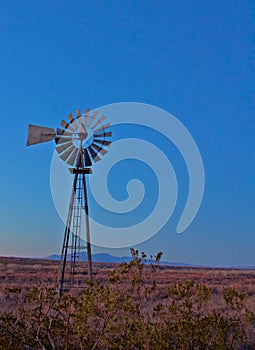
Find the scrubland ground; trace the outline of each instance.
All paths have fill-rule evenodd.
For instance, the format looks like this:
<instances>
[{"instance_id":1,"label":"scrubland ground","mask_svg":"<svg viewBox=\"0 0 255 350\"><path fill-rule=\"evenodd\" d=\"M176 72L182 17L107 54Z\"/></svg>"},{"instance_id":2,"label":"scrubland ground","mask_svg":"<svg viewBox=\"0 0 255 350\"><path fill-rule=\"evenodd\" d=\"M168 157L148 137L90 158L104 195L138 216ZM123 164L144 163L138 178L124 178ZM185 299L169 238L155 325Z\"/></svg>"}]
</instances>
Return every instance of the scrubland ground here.
<instances>
[{"instance_id":1,"label":"scrubland ground","mask_svg":"<svg viewBox=\"0 0 255 350\"><path fill-rule=\"evenodd\" d=\"M133 262L118 265L110 263L93 263L93 283L87 283L87 263L80 263L76 272L82 283L70 293L65 293L62 298L56 299L55 291L58 262L45 260L0 257L0 349L135 349L168 349L197 350L201 349L236 350L255 350L255 270L241 269L173 267L156 264L147 266L137 251L133 251Z\"/></svg>"}]
</instances>

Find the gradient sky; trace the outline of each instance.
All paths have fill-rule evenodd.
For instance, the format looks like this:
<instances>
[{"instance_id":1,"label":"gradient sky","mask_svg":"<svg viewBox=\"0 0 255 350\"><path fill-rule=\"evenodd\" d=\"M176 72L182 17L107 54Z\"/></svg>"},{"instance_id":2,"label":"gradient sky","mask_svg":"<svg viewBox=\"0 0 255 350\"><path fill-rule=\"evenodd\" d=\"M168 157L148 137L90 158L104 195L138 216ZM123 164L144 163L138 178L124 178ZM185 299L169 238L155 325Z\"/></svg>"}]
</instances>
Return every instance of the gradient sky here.
<instances>
[{"instance_id":1,"label":"gradient sky","mask_svg":"<svg viewBox=\"0 0 255 350\"><path fill-rule=\"evenodd\" d=\"M175 233L178 210L163 230L150 240L136 247L150 254L162 250L164 260L209 265L255 265L255 186L254 79L253 52L254 4L253 0L221 1L87 1L2 1L0 6L1 60L0 70L1 134L0 142L1 178L0 207L0 254L18 256L43 256L60 252L64 227L54 207L50 190L49 171L54 145L49 143L29 148L25 146L28 123L54 127L58 126L62 118L78 109L93 108L112 103L127 101L135 101L151 104L164 109L176 116L188 129L199 147L204 163L206 179L205 193L199 213L187 231L180 235ZM128 255L128 249L114 250L93 247L94 252L106 251L115 255Z\"/></svg>"}]
</instances>

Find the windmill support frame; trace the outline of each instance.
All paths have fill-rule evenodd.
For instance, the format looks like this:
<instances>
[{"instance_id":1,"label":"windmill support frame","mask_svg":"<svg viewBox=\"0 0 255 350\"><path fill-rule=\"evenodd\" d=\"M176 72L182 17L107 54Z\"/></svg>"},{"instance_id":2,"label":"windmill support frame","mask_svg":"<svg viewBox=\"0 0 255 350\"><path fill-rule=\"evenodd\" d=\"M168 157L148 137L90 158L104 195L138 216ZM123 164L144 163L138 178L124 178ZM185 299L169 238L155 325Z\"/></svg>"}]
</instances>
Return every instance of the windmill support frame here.
<instances>
[{"instance_id":1,"label":"windmill support frame","mask_svg":"<svg viewBox=\"0 0 255 350\"><path fill-rule=\"evenodd\" d=\"M82 116L80 109L76 110L76 117L69 113L67 120L63 119L59 128L55 129L47 127L29 124L28 127L27 146L38 144L54 140L56 145L56 151L61 159L70 166L69 170L73 176L73 180L72 191L69 204L59 267L57 276L56 287L57 293L76 287L82 287L81 283L83 271L79 262L82 250L87 250L87 276L88 280L92 280L92 262L90 236L90 229L86 177L92 173L92 168L93 164L101 160L103 156L107 153L109 147L112 142L109 138L112 136L112 131L108 130L110 123L106 121L106 116L102 115L98 117L99 111L94 110L90 115L90 109L87 108Z\"/></svg>"},{"instance_id":2,"label":"windmill support frame","mask_svg":"<svg viewBox=\"0 0 255 350\"><path fill-rule=\"evenodd\" d=\"M75 218L75 210L77 210L77 199L79 202L79 208L80 210L84 209L85 213L86 246L87 254L87 265L88 280L92 281L92 260L90 236L90 228L89 219L88 200L87 189L86 176L92 173L92 168L77 168L69 168L70 173L74 175L72 190L69 206L61 254L61 260L59 266L57 281L57 292L60 293L67 289L74 287L76 270L75 272L77 261L75 260L79 257L81 250L80 240L81 238L81 231L78 236L74 229L78 227L81 230L81 222L73 228L72 226L73 220L77 220L78 214ZM71 251L70 260L70 269L68 281L67 280L66 275L68 256L68 251ZM71 245L70 242L70 233L71 235Z\"/></svg>"}]
</instances>

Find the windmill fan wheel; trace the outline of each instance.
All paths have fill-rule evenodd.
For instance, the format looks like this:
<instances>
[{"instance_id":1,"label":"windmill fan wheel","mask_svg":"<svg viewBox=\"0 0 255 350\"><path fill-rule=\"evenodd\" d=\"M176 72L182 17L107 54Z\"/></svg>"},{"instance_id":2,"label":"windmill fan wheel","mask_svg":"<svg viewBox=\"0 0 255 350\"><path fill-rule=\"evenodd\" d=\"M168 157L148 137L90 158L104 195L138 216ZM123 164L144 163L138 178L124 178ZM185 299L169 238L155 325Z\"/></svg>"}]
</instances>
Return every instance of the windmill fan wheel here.
<instances>
[{"instance_id":1,"label":"windmill fan wheel","mask_svg":"<svg viewBox=\"0 0 255 350\"><path fill-rule=\"evenodd\" d=\"M106 117L103 115L98 118L99 111L94 111L91 116L90 111L88 108L83 116L78 109L75 117L70 113L68 116L68 121L62 120L60 129L58 127L55 139L56 145L56 149L59 154L60 158L68 164L75 167L80 168L91 167L93 163L98 161L107 153L107 149L112 142L108 138L112 136L112 132L105 130L110 127L110 123L105 123Z\"/></svg>"}]
</instances>

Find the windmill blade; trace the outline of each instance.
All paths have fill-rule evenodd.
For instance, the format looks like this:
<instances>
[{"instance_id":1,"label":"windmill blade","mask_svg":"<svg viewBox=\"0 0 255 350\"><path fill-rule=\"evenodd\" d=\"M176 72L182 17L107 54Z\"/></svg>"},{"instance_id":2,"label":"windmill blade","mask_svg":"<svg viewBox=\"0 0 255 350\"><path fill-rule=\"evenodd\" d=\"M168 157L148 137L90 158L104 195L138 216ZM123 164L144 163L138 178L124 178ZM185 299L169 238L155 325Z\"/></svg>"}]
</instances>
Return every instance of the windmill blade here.
<instances>
[{"instance_id":1,"label":"windmill blade","mask_svg":"<svg viewBox=\"0 0 255 350\"><path fill-rule=\"evenodd\" d=\"M101 116L91 128L93 130L107 118L103 115L104 116Z\"/></svg>"},{"instance_id":2,"label":"windmill blade","mask_svg":"<svg viewBox=\"0 0 255 350\"><path fill-rule=\"evenodd\" d=\"M73 143L71 142L69 142L60 146L57 146L56 149L58 153L61 153L71 146L72 146Z\"/></svg>"},{"instance_id":3,"label":"windmill blade","mask_svg":"<svg viewBox=\"0 0 255 350\"><path fill-rule=\"evenodd\" d=\"M88 107L85 112L84 122L85 128L87 123L88 122L88 118L90 109Z\"/></svg>"},{"instance_id":4,"label":"windmill blade","mask_svg":"<svg viewBox=\"0 0 255 350\"><path fill-rule=\"evenodd\" d=\"M61 126L62 126L66 129L71 131L73 132L76 130L73 128L74 127L69 124L64 120L61 121Z\"/></svg>"},{"instance_id":5,"label":"windmill blade","mask_svg":"<svg viewBox=\"0 0 255 350\"><path fill-rule=\"evenodd\" d=\"M66 151L61 154L60 153L60 158L65 161L66 161L66 160L70 155L73 151L75 147L76 146L72 146L70 147L66 150Z\"/></svg>"},{"instance_id":6,"label":"windmill blade","mask_svg":"<svg viewBox=\"0 0 255 350\"><path fill-rule=\"evenodd\" d=\"M77 118L81 117L81 113L80 109L77 109L76 114Z\"/></svg>"},{"instance_id":7,"label":"windmill blade","mask_svg":"<svg viewBox=\"0 0 255 350\"><path fill-rule=\"evenodd\" d=\"M60 144L72 141L72 137L55 137L55 140L56 144Z\"/></svg>"},{"instance_id":8,"label":"windmill blade","mask_svg":"<svg viewBox=\"0 0 255 350\"><path fill-rule=\"evenodd\" d=\"M82 118L80 109L79 108L76 112L76 116L78 121L78 123L81 129L82 125Z\"/></svg>"},{"instance_id":9,"label":"windmill blade","mask_svg":"<svg viewBox=\"0 0 255 350\"><path fill-rule=\"evenodd\" d=\"M71 132L66 129L65 130L58 128L57 129L57 135L70 136L72 135Z\"/></svg>"},{"instance_id":10,"label":"windmill blade","mask_svg":"<svg viewBox=\"0 0 255 350\"><path fill-rule=\"evenodd\" d=\"M105 133L95 134L93 135L97 138L98 137L111 137L112 136L112 132L103 132Z\"/></svg>"},{"instance_id":11,"label":"windmill blade","mask_svg":"<svg viewBox=\"0 0 255 350\"><path fill-rule=\"evenodd\" d=\"M93 142L91 146L94 147L92 148L96 150L96 152L101 154L104 155L108 152L107 150L99 146L94 143Z\"/></svg>"},{"instance_id":12,"label":"windmill blade","mask_svg":"<svg viewBox=\"0 0 255 350\"><path fill-rule=\"evenodd\" d=\"M72 114L73 113L69 113L68 118L74 127L74 128L78 128L78 124L76 123L75 119Z\"/></svg>"},{"instance_id":13,"label":"windmill blade","mask_svg":"<svg viewBox=\"0 0 255 350\"><path fill-rule=\"evenodd\" d=\"M84 134L86 135L85 137L87 137L88 133L87 135L87 132L82 122L82 116L80 114L80 110L77 110L76 115L77 113L77 117L79 124L79 132Z\"/></svg>"},{"instance_id":14,"label":"windmill blade","mask_svg":"<svg viewBox=\"0 0 255 350\"><path fill-rule=\"evenodd\" d=\"M104 129L108 128L110 125L110 123L106 123L106 124L102 126L95 130L94 129L94 133L96 133L101 130Z\"/></svg>"},{"instance_id":15,"label":"windmill blade","mask_svg":"<svg viewBox=\"0 0 255 350\"><path fill-rule=\"evenodd\" d=\"M90 145L88 148L88 151L90 155L93 159L95 159L97 155L97 151L96 153Z\"/></svg>"},{"instance_id":16,"label":"windmill blade","mask_svg":"<svg viewBox=\"0 0 255 350\"><path fill-rule=\"evenodd\" d=\"M80 127L81 128L83 124L82 123L82 118L80 115L77 119Z\"/></svg>"},{"instance_id":17,"label":"windmill blade","mask_svg":"<svg viewBox=\"0 0 255 350\"><path fill-rule=\"evenodd\" d=\"M75 148L72 153L68 159L67 163L72 166L74 165L79 149L75 147Z\"/></svg>"},{"instance_id":18,"label":"windmill blade","mask_svg":"<svg viewBox=\"0 0 255 350\"><path fill-rule=\"evenodd\" d=\"M96 138L92 141L98 143L102 145L109 146L112 142L111 141L96 139Z\"/></svg>"},{"instance_id":19,"label":"windmill blade","mask_svg":"<svg viewBox=\"0 0 255 350\"><path fill-rule=\"evenodd\" d=\"M91 166L92 164L91 159L87 150L88 149L84 149L83 152L84 156L85 166Z\"/></svg>"},{"instance_id":20,"label":"windmill blade","mask_svg":"<svg viewBox=\"0 0 255 350\"><path fill-rule=\"evenodd\" d=\"M27 141L26 145L29 146L35 144L46 142L50 141L54 139L56 135L54 129L40 126L33 125L29 124L28 127L28 134Z\"/></svg>"},{"instance_id":21,"label":"windmill blade","mask_svg":"<svg viewBox=\"0 0 255 350\"><path fill-rule=\"evenodd\" d=\"M94 159L94 161L95 163L101 160L101 158L97 155Z\"/></svg>"},{"instance_id":22,"label":"windmill blade","mask_svg":"<svg viewBox=\"0 0 255 350\"><path fill-rule=\"evenodd\" d=\"M107 150L102 148L98 153L100 153L103 157L108 151Z\"/></svg>"},{"instance_id":23,"label":"windmill blade","mask_svg":"<svg viewBox=\"0 0 255 350\"><path fill-rule=\"evenodd\" d=\"M87 138L88 134L88 133L84 127L84 126L82 123L80 126L80 135L79 133L80 137L82 137Z\"/></svg>"},{"instance_id":24,"label":"windmill blade","mask_svg":"<svg viewBox=\"0 0 255 350\"><path fill-rule=\"evenodd\" d=\"M97 115L99 112L98 111L94 111L92 116L88 124L88 126L92 126L91 125L95 119Z\"/></svg>"}]
</instances>

